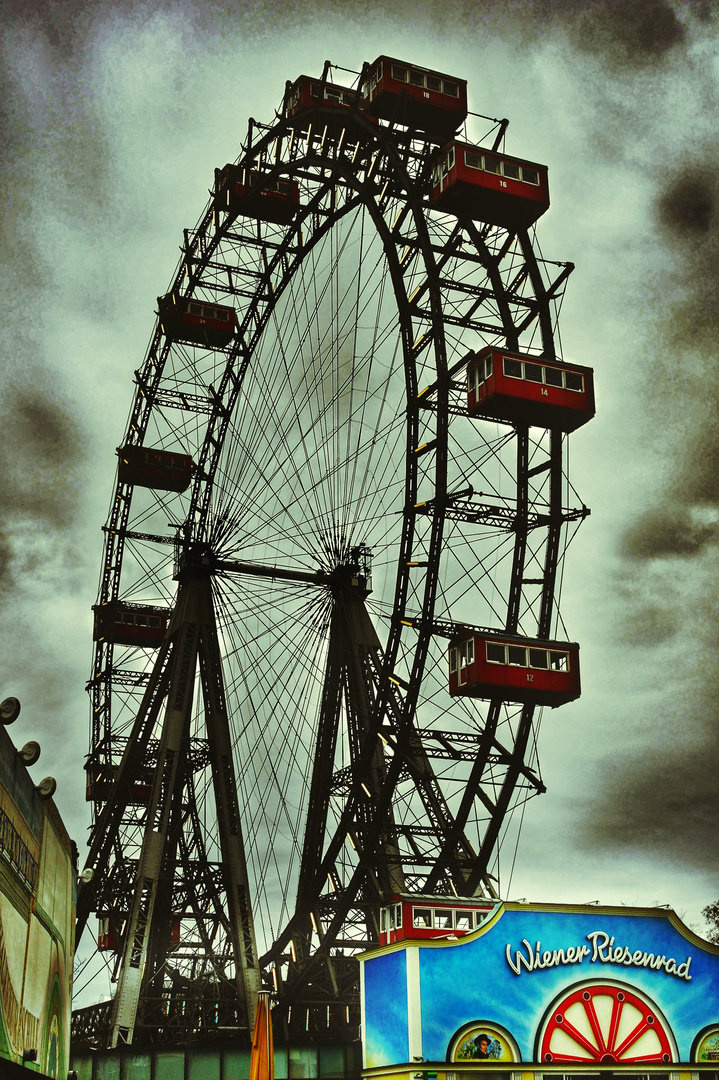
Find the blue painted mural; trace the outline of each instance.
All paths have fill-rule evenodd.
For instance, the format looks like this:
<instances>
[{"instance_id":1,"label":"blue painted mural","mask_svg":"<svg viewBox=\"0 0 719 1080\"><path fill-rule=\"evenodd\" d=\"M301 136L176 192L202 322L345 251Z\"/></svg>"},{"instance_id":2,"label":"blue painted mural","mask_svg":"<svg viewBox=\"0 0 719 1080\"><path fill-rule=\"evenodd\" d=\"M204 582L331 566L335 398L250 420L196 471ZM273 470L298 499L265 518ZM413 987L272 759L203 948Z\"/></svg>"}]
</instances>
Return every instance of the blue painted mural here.
<instances>
[{"instance_id":1,"label":"blue painted mural","mask_svg":"<svg viewBox=\"0 0 719 1080\"><path fill-rule=\"evenodd\" d=\"M366 1067L400 1063L420 1054L427 1061L465 1060L622 1063L692 1061L701 1031L705 1045L719 1029L719 948L697 938L668 910L588 908L504 904L484 927L461 939L416 943L404 942L364 957ZM409 950L418 950L417 979L407 980L408 965L400 961ZM418 1019L408 1033L407 1002L413 1002Z\"/></svg>"},{"instance_id":2,"label":"blue painted mural","mask_svg":"<svg viewBox=\"0 0 719 1080\"><path fill-rule=\"evenodd\" d=\"M365 1056L375 1064L409 1060L407 976L406 955L403 951L388 951L374 958L374 962L364 967L363 989L364 1003L363 1015Z\"/></svg>"}]
</instances>

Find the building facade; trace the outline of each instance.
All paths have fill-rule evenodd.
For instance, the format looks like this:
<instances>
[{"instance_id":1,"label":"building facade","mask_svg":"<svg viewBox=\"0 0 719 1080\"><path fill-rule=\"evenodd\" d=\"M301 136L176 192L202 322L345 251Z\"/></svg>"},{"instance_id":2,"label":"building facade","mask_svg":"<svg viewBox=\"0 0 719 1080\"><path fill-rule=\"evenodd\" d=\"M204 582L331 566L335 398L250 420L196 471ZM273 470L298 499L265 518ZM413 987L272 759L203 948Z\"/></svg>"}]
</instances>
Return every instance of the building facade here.
<instances>
[{"instance_id":1,"label":"building facade","mask_svg":"<svg viewBox=\"0 0 719 1080\"><path fill-rule=\"evenodd\" d=\"M427 899L404 911L404 926L395 929L396 941L362 956L363 1076L418 1080L470 1080L479 1073L492 1080L547 1080L614 1075L633 1080L719 1080L719 948L694 935L671 910L501 903L483 914L477 929L455 933L445 896L436 917ZM414 921L426 934L427 921L438 930L434 939L412 940Z\"/></svg>"},{"instance_id":2,"label":"building facade","mask_svg":"<svg viewBox=\"0 0 719 1080\"><path fill-rule=\"evenodd\" d=\"M18 752L4 726L0 725L0 1076L23 1076L31 1072L64 1080L68 1073L72 970L74 942L76 872L71 843L51 796L55 783L49 778L36 787L24 761L32 760L34 743Z\"/></svg>"}]
</instances>

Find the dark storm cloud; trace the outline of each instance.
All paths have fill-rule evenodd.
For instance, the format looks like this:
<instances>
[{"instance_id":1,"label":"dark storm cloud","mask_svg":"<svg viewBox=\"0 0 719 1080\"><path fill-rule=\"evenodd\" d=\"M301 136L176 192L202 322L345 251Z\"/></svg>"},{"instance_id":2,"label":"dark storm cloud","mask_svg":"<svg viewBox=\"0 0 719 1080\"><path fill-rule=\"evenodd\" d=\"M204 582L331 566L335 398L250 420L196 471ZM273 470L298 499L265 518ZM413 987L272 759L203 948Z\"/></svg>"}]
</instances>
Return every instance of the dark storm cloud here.
<instances>
[{"instance_id":1,"label":"dark storm cloud","mask_svg":"<svg viewBox=\"0 0 719 1080\"><path fill-rule=\"evenodd\" d=\"M95 113L95 95L82 63L88 59L81 50L69 61L53 43L45 24L16 30L15 50L7 49L10 31L6 31L4 38L5 47L0 54L0 84L2 88L6 138L0 144L0 181L3 185L4 205L12 208L8 224L24 223L42 198L60 211L70 209L78 214L103 197L105 177L112 160ZM25 246L33 243L32 229L26 229L20 238Z\"/></svg>"},{"instance_id":2,"label":"dark storm cloud","mask_svg":"<svg viewBox=\"0 0 719 1080\"><path fill-rule=\"evenodd\" d=\"M719 814L719 784L716 767L716 740L707 738L700 746L694 745L694 733L688 725L686 731L687 745L673 748L649 745L641 750L628 753L619 744L602 764L603 788L600 797L593 798L585 808L586 822L581 841L586 848L651 853L657 861L712 871L716 870L716 824Z\"/></svg>"},{"instance_id":3,"label":"dark storm cloud","mask_svg":"<svg viewBox=\"0 0 719 1080\"><path fill-rule=\"evenodd\" d=\"M608 749L592 764L597 782L583 804L576 841L587 850L647 855L658 864L708 872L716 871L716 824L719 813L719 772L716 767L716 749L719 742L719 553L716 543L703 546L694 539L662 539L660 527L651 543L637 544L633 560L626 562L619 589L619 613L615 622L616 642L624 648L624 692L616 693L612 706L615 716L607 717ZM673 535L669 524L664 533Z\"/></svg>"},{"instance_id":4,"label":"dark storm cloud","mask_svg":"<svg viewBox=\"0 0 719 1080\"><path fill-rule=\"evenodd\" d=\"M686 427L684 444L672 454L667 452L663 460L666 473L664 490L659 500L629 523L619 541L619 551L622 556L635 562L675 558L690 559L701 554L707 545L716 545L719 541L719 417L714 410L719 410L719 391L715 372L704 383L705 400L703 409L687 407L685 419Z\"/></svg>"},{"instance_id":5,"label":"dark storm cloud","mask_svg":"<svg viewBox=\"0 0 719 1080\"><path fill-rule=\"evenodd\" d=\"M24 3L20 0L5 0L3 7L3 22L19 27L38 28L46 35L50 44L66 53L70 53L78 40L82 38L92 18L92 6L83 0L33 0L29 3Z\"/></svg>"},{"instance_id":6,"label":"dark storm cloud","mask_svg":"<svg viewBox=\"0 0 719 1080\"><path fill-rule=\"evenodd\" d=\"M695 145L688 148L680 167L668 167L659 182L654 208L656 243L653 257L662 269L649 282L653 297L644 314L653 355L646 358L637 402L649 412L651 430L648 435L662 480L647 507L626 527L618 547L625 564L620 581L632 583L616 618L617 635L631 647L638 680L653 674L665 712L627 717L649 734L639 749L626 750L620 741L598 768L600 783L581 824L581 842L588 847L648 853L661 862L707 870L715 869L716 823L719 810L719 773L716 768L716 747L719 740L719 441L719 361L716 345L719 328L719 171L714 148L703 153Z\"/></svg>"},{"instance_id":7,"label":"dark storm cloud","mask_svg":"<svg viewBox=\"0 0 719 1080\"><path fill-rule=\"evenodd\" d=\"M717 163L708 158L704 164L694 164L669 177L656 197L655 214L659 238L673 262L673 271L662 280L662 313L649 328L656 342L656 355L649 365L653 376L645 381L642 394L660 425L655 431L655 444L663 459L664 482L659 500L628 526L620 545L621 554L636 560L699 555L706 545L716 543L719 518L719 364L715 347L719 330L719 184ZM662 437L673 429L676 433L671 445ZM716 520L707 520L707 512L716 511Z\"/></svg>"},{"instance_id":8,"label":"dark storm cloud","mask_svg":"<svg viewBox=\"0 0 719 1080\"><path fill-rule=\"evenodd\" d=\"M549 19L565 21L576 43L586 51L615 53L628 61L640 62L648 57L658 57L685 42L687 30L679 17L675 6L665 0L635 0L631 3L621 0L551 0L545 3L536 3L537 12Z\"/></svg>"},{"instance_id":9,"label":"dark storm cloud","mask_svg":"<svg viewBox=\"0 0 719 1080\"><path fill-rule=\"evenodd\" d=\"M586 52L603 54L619 62L640 65L682 46L693 27L701 28L711 20L716 10L715 0L686 0L682 4L663 0L481 0L459 0L451 5L439 4L432 0L396 0L391 9L391 18L398 21L475 30L481 26L504 38L525 34L530 27L533 36L560 27L568 32L575 46ZM205 42L232 32L236 18L242 17L245 36L273 33L310 22L321 27L322 17L357 18L357 6L350 0L331 0L320 9L309 1L291 4L269 0L216 0L148 3L141 0L101 0L91 5L84 0L35 0L26 4L18 0L6 0L4 22L43 30L51 46L66 57L82 46L98 22L119 20L129 27L159 11L185 19ZM389 11L384 0L371 0L361 8L366 17L387 17Z\"/></svg>"},{"instance_id":10,"label":"dark storm cloud","mask_svg":"<svg viewBox=\"0 0 719 1080\"><path fill-rule=\"evenodd\" d=\"M97 273L93 295L83 294L84 268L81 263L68 272L69 253L61 238L79 236L88 225L101 224L100 210L107 202L109 154L97 122L90 84L84 81L82 49L73 60L69 57L90 22L82 4L10 5L3 6L0 69L6 137L0 141L0 197L4 206L0 229L0 292L4 308L0 343L4 376L0 393L3 415L3 438L0 444L0 573L3 604L36 579L40 569L60 584L67 570L83 499L83 476L91 444L65 387L78 377L68 345L53 329L60 316L79 342L89 309L98 309ZM68 366L58 379L61 355Z\"/></svg>"},{"instance_id":11,"label":"dark storm cloud","mask_svg":"<svg viewBox=\"0 0 719 1080\"><path fill-rule=\"evenodd\" d=\"M707 544L717 543L719 519L719 365L716 346L719 323L719 163L709 154L703 162L694 161L666 177L655 199L655 219L659 244L664 247L672 267L654 287L654 309L661 312L648 322L647 330L655 344L655 355L646 363L651 376L643 381L641 394L655 425L653 440L662 459L664 479L659 499L628 526L620 542L620 554L634 560L698 556ZM666 436L673 433L671 445Z\"/></svg>"},{"instance_id":12,"label":"dark storm cloud","mask_svg":"<svg viewBox=\"0 0 719 1080\"><path fill-rule=\"evenodd\" d=\"M485 2L454 5L452 10L459 13L458 20L473 28L482 25L504 37L522 36L529 47L554 31L562 31L579 52L600 57L613 66L641 69L677 52L695 36L705 33L717 11L716 0L690 0L684 3L667 0L536 0L485 0Z\"/></svg>"},{"instance_id":13,"label":"dark storm cloud","mask_svg":"<svg viewBox=\"0 0 719 1080\"><path fill-rule=\"evenodd\" d=\"M81 837L85 822L73 818L80 771L78 712L76 702L81 685L75 663L78 641L86 636L82 608L89 606L89 591L84 570L85 548L82 525L83 492L86 473L85 457L90 445L73 413L71 404L44 367L35 360L32 380L3 387L3 437L0 443L0 613L1 640L0 695L14 694L23 701L22 737L39 739L45 751L40 777L50 772L59 778L58 801L72 834Z\"/></svg>"},{"instance_id":14,"label":"dark storm cloud","mask_svg":"<svg viewBox=\"0 0 719 1080\"><path fill-rule=\"evenodd\" d=\"M4 420L3 438L0 442L0 501L3 511L0 527L0 583L3 591L0 604L9 600L14 589L22 584L24 576L36 574L39 560L49 563L64 559L63 547L76 521L80 491L82 443L78 426L67 410L55 400L44 399L41 392L36 391L32 397L23 392L15 393L6 389L3 395Z\"/></svg>"},{"instance_id":15,"label":"dark storm cloud","mask_svg":"<svg viewBox=\"0 0 719 1080\"><path fill-rule=\"evenodd\" d=\"M73 497L77 490L76 467L82 459L83 448L77 423L66 406L44 395L41 389L32 394L24 390L19 392L6 391L5 400L4 436L0 448L0 478L3 506L10 510L19 510L41 515L58 526L68 524L72 515Z\"/></svg>"},{"instance_id":16,"label":"dark storm cloud","mask_svg":"<svg viewBox=\"0 0 719 1080\"><path fill-rule=\"evenodd\" d=\"M719 158L714 147L708 148L702 156L693 146L680 170L670 171L657 195L655 210L659 237L677 262L676 274L678 303L670 305L670 318L664 328L667 337L679 344L711 344L713 361L706 366L714 390L717 385L717 370L713 358L714 336L719 325L719 292L716 286L719 267Z\"/></svg>"},{"instance_id":17,"label":"dark storm cloud","mask_svg":"<svg viewBox=\"0 0 719 1080\"><path fill-rule=\"evenodd\" d=\"M617 638L621 644L628 644L634 646L656 646L674 637L678 628L672 613L656 603L638 600L624 609L623 617L617 627Z\"/></svg>"},{"instance_id":18,"label":"dark storm cloud","mask_svg":"<svg viewBox=\"0 0 719 1080\"><path fill-rule=\"evenodd\" d=\"M709 234L715 221L717 202L717 187L714 170L708 165L703 169L699 167L673 178L657 200L657 208L659 220L663 227L679 241L701 240Z\"/></svg>"},{"instance_id":19,"label":"dark storm cloud","mask_svg":"<svg viewBox=\"0 0 719 1080\"><path fill-rule=\"evenodd\" d=\"M707 542L716 541L719 531L716 526L698 524L689 520L689 509L685 504L649 510L627 529L620 542L620 552L627 557L638 560L674 556L690 556L698 553Z\"/></svg>"}]
</instances>

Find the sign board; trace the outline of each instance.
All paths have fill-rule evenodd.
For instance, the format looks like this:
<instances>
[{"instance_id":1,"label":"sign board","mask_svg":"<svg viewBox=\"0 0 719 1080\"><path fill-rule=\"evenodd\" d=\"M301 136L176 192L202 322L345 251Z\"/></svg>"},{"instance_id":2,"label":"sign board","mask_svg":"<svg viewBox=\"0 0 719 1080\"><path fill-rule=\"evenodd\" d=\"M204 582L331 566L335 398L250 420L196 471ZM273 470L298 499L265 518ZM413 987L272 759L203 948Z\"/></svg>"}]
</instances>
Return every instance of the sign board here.
<instances>
[{"instance_id":1,"label":"sign board","mask_svg":"<svg viewBox=\"0 0 719 1080\"><path fill-rule=\"evenodd\" d=\"M571 1071L578 1066L628 1066L635 1073L639 1064L668 1069L676 1062L711 1063L719 1069L719 948L695 936L670 910L516 904L505 903L477 930L458 939L447 935L431 941L403 941L361 956L364 1070L416 1062L451 1063L458 1069L488 1066L496 1070L511 1070L526 1062Z\"/></svg>"}]
</instances>

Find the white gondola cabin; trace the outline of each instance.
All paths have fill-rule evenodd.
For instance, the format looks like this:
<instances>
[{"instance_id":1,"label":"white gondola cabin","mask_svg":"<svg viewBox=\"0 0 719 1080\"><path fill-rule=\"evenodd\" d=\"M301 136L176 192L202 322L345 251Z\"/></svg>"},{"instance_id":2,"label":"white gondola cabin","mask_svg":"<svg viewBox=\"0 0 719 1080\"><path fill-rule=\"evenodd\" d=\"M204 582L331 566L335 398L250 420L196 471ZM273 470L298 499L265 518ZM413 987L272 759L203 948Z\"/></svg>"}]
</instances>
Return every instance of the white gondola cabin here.
<instances>
[{"instance_id":1,"label":"white gondola cabin","mask_svg":"<svg viewBox=\"0 0 719 1080\"><path fill-rule=\"evenodd\" d=\"M591 368L545 361L537 356L509 352L491 346L469 355L467 366L467 405L469 414L506 421L568 432L573 431L591 420L595 413L593 372Z\"/></svg>"},{"instance_id":2,"label":"white gondola cabin","mask_svg":"<svg viewBox=\"0 0 719 1080\"><path fill-rule=\"evenodd\" d=\"M507 634L481 634L469 631L462 636L452 640L449 646L449 694L488 699L497 698L520 703L556 707L578 698L580 693L579 644L533 639Z\"/></svg>"},{"instance_id":3,"label":"white gondola cabin","mask_svg":"<svg viewBox=\"0 0 719 1080\"><path fill-rule=\"evenodd\" d=\"M514 231L532 225L549 208L548 171L546 166L460 142L453 142L444 148L433 169L431 205L440 210L460 214Z\"/></svg>"}]
</instances>

